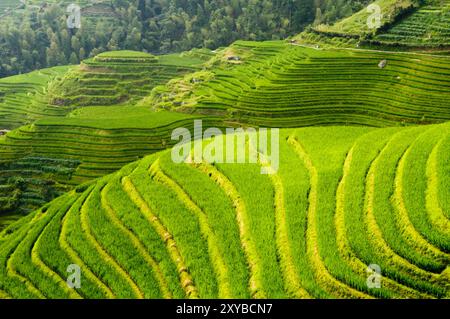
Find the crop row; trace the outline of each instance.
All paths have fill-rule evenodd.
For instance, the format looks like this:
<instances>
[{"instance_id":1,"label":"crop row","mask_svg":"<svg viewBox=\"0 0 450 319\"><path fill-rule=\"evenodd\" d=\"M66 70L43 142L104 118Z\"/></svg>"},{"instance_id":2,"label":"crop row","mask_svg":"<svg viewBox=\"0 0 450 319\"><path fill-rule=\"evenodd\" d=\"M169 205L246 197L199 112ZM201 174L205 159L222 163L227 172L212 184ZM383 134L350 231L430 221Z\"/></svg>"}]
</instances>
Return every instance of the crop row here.
<instances>
[{"instance_id":1,"label":"crop row","mask_svg":"<svg viewBox=\"0 0 450 319\"><path fill-rule=\"evenodd\" d=\"M344 114L350 117L355 113L363 114L392 121L406 120L411 123L436 122L448 119L450 115L447 107L450 97L448 93L450 66L448 59L428 56L415 56L406 54L357 51L351 52L342 50L320 51L301 47L268 43L261 46L261 50L273 45L276 53L258 61L254 58L261 52L239 43L234 46L243 52L243 63L232 67L219 67L213 70L214 75L210 80L196 84L191 89L192 102L184 100L185 104L194 111L203 114L222 112L230 119L241 121L251 118L252 122L269 123L273 117L280 118L280 126L284 127L292 125L296 118L325 114L332 118L337 114ZM387 60L387 65L384 69L378 67L380 60ZM175 96L173 109L177 108L178 100ZM178 90L172 88L171 94L178 95ZM288 125L283 125L281 118L285 119ZM246 55L249 50L252 55L246 59ZM304 124L299 122L297 126Z\"/></svg>"},{"instance_id":2,"label":"crop row","mask_svg":"<svg viewBox=\"0 0 450 319\"><path fill-rule=\"evenodd\" d=\"M125 167L120 171L70 192L9 227L0 234L0 289L3 297L80 298L212 298L216 297L247 298L271 297L276 298L448 298L450 282L446 270L449 264L447 201L443 196L448 179L447 157L442 155L448 147L449 124L431 126L386 129L338 127L307 128L281 131L280 144L280 170L271 176L260 175L261 166L266 165L261 152L259 164L215 164L173 163L168 152L157 153ZM82 270L82 289L72 290L65 285L68 264L78 264ZM367 286L369 264L381 267L381 288Z\"/></svg>"}]
</instances>

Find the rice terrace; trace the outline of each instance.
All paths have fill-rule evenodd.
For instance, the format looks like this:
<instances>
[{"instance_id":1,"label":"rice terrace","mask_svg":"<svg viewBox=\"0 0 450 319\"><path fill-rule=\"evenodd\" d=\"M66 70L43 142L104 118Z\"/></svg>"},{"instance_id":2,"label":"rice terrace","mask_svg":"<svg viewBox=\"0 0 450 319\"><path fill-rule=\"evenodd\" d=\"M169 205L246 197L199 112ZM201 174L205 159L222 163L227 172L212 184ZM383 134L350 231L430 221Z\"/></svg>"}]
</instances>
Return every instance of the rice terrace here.
<instances>
[{"instance_id":1,"label":"rice terrace","mask_svg":"<svg viewBox=\"0 0 450 319\"><path fill-rule=\"evenodd\" d=\"M0 299L450 299L450 0L233 1L61 0L0 0ZM81 26L71 27L67 20L80 13ZM80 10L65 10L70 3Z\"/></svg>"}]
</instances>

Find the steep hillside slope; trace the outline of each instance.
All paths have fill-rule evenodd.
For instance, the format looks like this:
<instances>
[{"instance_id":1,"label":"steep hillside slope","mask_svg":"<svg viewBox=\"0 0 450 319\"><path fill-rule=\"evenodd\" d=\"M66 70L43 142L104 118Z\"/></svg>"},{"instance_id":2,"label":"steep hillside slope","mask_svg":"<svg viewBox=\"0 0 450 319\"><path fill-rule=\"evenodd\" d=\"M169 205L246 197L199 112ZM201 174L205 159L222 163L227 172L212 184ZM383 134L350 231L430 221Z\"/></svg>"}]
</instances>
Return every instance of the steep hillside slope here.
<instances>
[{"instance_id":1,"label":"steep hillside slope","mask_svg":"<svg viewBox=\"0 0 450 319\"><path fill-rule=\"evenodd\" d=\"M219 114L227 118L250 124L280 127L290 127L310 125L349 124L362 124L374 126L394 125L398 123L420 124L442 122L450 119L450 111L448 107L450 100L450 58L415 54L333 49L319 50L277 41L275 42L237 42L232 46L218 53L212 61L214 66L205 72L187 76L183 79L171 81L164 87L155 89L151 98L141 104L191 113L210 114ZM378 65L384 60L384 66Z\"/></svg>"},{"instance_id":2,"label":"steep hillside slope","mask_svg":"<svg viewBox=\"0 0 450 319\"><path fill-rule=\"evenodd\" d=\"M434 48L448 53L450 46L450 0L404 0L400 1L392 0L378 0L371 4L380 7L379 13L373 7L368 7L355 14L332 25L317 25L297 38L304 43L321 43L325 45L331 45L349 47L365 47L375 49L381 48L391 50L427 50ZM374 28L377 17L380 13L380 25Z\"/></svg>"},{"instance_id":3,"label":"steep hillside slope","mask_svg":"<svg viewBox=\"0 0 450 319\"><path fill-rule=\"evenodd\" d=\"M345 18L330 26L326 25L319 25L314 28L315 31L335 36L353 37L357 38L362 35L372 33L376 31L368 25L368 22L371 17L377 11L365 8L349 17ZM371 3L371 4L379 7L381 16L379 27L384 29L388 27L396 21L397 21L398 17L419 7L419 0L378 0Z\"/></svg>"},{"instance_id":4,"label":"steep hillside slope","mask_svg":"<svg viewBox=\"0 0 450 319\"><path fill-rule=\"evenodd\" d=\"M226 126L249 125L276 127L352 124L381 127L386 126L439 123L450 119L450 91L450 58L424 55L342 50L316 50L280 41L270 42L237 42L233 46L214 52L197 50L181 55L154 57L146 54L129 52L115 52L101 55L68 72L61 80L53 82L48 89L50 101L64 109L75 109L88 105L104 105L98 108L88 108L84 114L77 111L65 117L42 119L31 125L23 126L0 139L0 161L2 168L0 175L0 196L4 211L18 210L25 212L40 206L60 190L113 172L124 165L144 156L166 148L173 144L170 138L171 131L178 126L192 128L194 118L203 118L205 126ZM387 64L383 69L377 65L384 59ZM140 107L130 107L130 103L138 103ZM152 112L152 108L165 113Z\"/></svg>"},{"instance_id":5,"label":"steep hillside slope","mask_svg":"<svg viewBox=\"0 0 450 319\"><path fill-rule=\"evenodd\" d=\"M5 297L24 298L249 298L284 298L442 298L450 296L449 260L450 256L448 185L450 178L447 155L450 149L450 125L379 129L346 127L310 128L281 131L280 168L275 175L260 175L261 165L254 164L174 164L167 150L126 166L118 172L76 189L16 223L0 234L0 290ZM67 289L67 266L76 263L82 270L81 289ZM369 288L367 268L372 264L380 265L382 271L381 288Z\"/></svg>"},{"instance_id":6,"label":"steep hillside slope","mask_svg":"<svg viewBox=\"0 0 450 319\"><path fill-rule=\"evenodd\" d=\"M49 69L0 80L0 88L5 88L0 105L0 123L5 123L4 128L10 129L23 126L0 137L0 213L26 213L43 205L75 184L114 172L124 165L153 152L168 148L171 144L170 133L178 125L193 127L192 116L181 114L156 113L146 108L136 108L130 104L149 93L154 86L167 82L170 78L198 70L211 54L208 50L197 50L187 53L155 57L147 54L127 51L104 54L68 71L66 67ZM69 113L85 105L111 105L106 107L82 109ZM49 76L57 71L59 72L57 80ZM46 117L41 121L32 121Z\"/></svg>"},{"instance_id":7,"label":"steep hillside slope","mask_svg":"<svg viewBox=\"0 0 450 319\"><path fill-rule=\"evenodd\" d=\"M211 55L208 50L195 50L190 52L156 57L148 53L129 51L108 52L100 54L92 59L85 60L80 66L70 72L60 81L53 84L49 89L51 103L57 105L84 106L121 104L126 103L132 103L148 95L155 86L163 84L173 78L186 73L190 73L200 69L202 65Z\"/></svg>"},{"instance_id":8,"label":"steep hillside slope","mask_svg":"<svg viewBox=\"0 0 450 319\"><path fill-rule=\"evenodd\" d=\"M426 5L423 6L412 15L400 21L391 28L375 37L375 40L384 43L399 44L413 46L437 46L450 47L450 0L436 0L434 1L426 1Z\"/></svg>"},{"instance_id":9,"label":"steep hillside slope","mask_svg":"<svg viewBox=\"0 0 450 319\"><path fill-rule=\"evenodd\" d=\"M50 82L55 81L57 77L61 76L68 71L69 67L64 66L41 70L26 74L0 79L0 129L6 129L10 130L32 122L38 119L48 116L64 116L70 109L50 105L47 93L47 88Z\"/></svg>"},{"instance_id":10,"label":"steep hillside slope","mask_svg":"<svg viewBox=\"0 0 450 319\"><path fill-rule=\"evenodd\" d=\"M161 56L132 51L116 51L99 54L77 66L54 68L0 80L0 298L450 298L450 56L445 56L448 39L448 1L402 1L378 0L384 11L383 26L376 32L364 30L369 13L365 10L332 26L317 26L289 41L237 42L228 47ZM277 155L274 141L270 141L271 152L259 153L259 162L251 164L195 163L193 151L178 165L171 159L174 129L185 128L192 133L195 120L203 120L203 128L280 127L279 169L267 166L267 157ZM70 267L79 266L82 272L80 289L69 289L66 281ZM203 142L207 146L226 137L218 136ZM249 146L253 136L247 136L244 145ZM235 148L223 155L236 155ZM265 152L261 145L251 150ZM260 174L263 168L273 175ZM423 52L399 52L412 49Z\"/></svg>"}]
</instances>

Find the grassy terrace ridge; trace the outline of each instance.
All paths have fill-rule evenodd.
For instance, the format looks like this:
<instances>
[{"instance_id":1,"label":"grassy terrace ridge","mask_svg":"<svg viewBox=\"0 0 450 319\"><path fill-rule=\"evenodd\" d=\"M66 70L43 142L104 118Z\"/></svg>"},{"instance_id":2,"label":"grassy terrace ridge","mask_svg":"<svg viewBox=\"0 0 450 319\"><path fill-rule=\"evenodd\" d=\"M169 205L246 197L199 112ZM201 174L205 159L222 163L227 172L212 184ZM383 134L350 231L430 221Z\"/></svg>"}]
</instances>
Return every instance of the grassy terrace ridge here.
<instances>
[{"instance_id":1,"label":"grassy terrace ridge","mask_svg":"<svg viewBox=\"0 0 450 319\"><path fill-rule=\"evenodd\" d=\"M319 43L324 46L354 47L392 50L396 51L401 50L428 51L432 49L439 49L443 54L447 54L450 46L450 0L425 0L421 1L415 0L379 0L372 3L379 6L382 14L379 28L370 28L369 23L374 21L372 17L374 13L366 8L351 16L343 19L332 25L321 25L313 26L310 31L303 32L300 36L296 37L300 42L312 44Z\"/></svg>"},{"instance_id":2,"label":"grassy terrace ridge","mask_svg":"<svg viewBox=\"0 0 450 319\"><path fill-rule=\"evenodd\" d=\"M407 124L425 124L445 121L450 118L448 107L450 100L449 90L450 58L403 53L336 49L319 50L279 41L272 41L259 43L239 41L230 47L219 52L210 62L214 66L209 69L170 81L164 86L155 88L150 97L139 104L177 111L202 114L219 114L226 118L254 125L282 127L291 127L326 124L359 124L376 126L391 125L400 122ZM383 60L387 61L386 67L381 68L377 65ZM236 62L228 59L238 56L240 60Z\"/></svg>"},{"instance_id":3,"label":"grassy terrace ridge","mask_svg":"<svg viewBox=\"0 0 450 319\"><path fill-rule=\"evenodd\" d=\"M373 33L374 29L369 29L367 22L373 12L368 12L367 7L349 17L345 18L330 26L328 25L319 25L313 28L315 31L336 36L355 37L357 38L365 33ZM381 18L381 28L393 23L400 14L404 13L405 10L410 10L419 6L419 1L415 0L378 0L371 3L377 5L381 8L382 17Z\"/></svg>"},{"instance_id":4,"label":"grassy terrace ridge","mask_svg":"<svg viewBox=\"0 0 450 319\"><path fill-rule=\"evenodd\" d=\"M407 17L396 24L385 32L382 32L374 38L374 41L379 41L388 44L396 44L421 47L420 46L450 47L450 1L446 0L437 0L435 1L429 1L412 15Z\"/></svg>"},{"instance_id":5,"label":"grassy terrace ridge","mask_svg":"<svg viewBox=\"0 0 450 319\"><path fill-rule=\"evenodd\" d=\"M135 51L125 50L119 51L110 51L99 54L94 57L94 61L98 62L131 61L147 62L156 61L156 57L153 55L148 53Z\"/></svg>"},{"instance_id":6,"label":"grassy terrace ridge","mask_svg":"<svg viewBox=\"0 0 450 319\"><path fill-rule=\"evenodd\" d=\"M408 180L417 169L422 172L419 183L424 188L436 188L436 195L442 191L449 174L443 154L450 132L450 127L448 123L416 127L379 128L334 126L313 128L285 129L281 130L280 167L276 175L260 175L261 164L193 164L189 162L174 165L170 157L170 150L157 153L126 166L116 172L69 192L5 229L0 235L0 290L14 298L213 298L217 297L240 298L257 297L280 298L448 298L450 293L448 232L442 232L442 224L417 215L435 214L436 207L445 207L444 199L431 202L420 212L415 210L416 189L409 187ZM66 289L62 282L66 275L65 265L81 262L83 274L89 274L81 288L75 292ZM382 289L372 289L366 285L368 264L378 263L383 269ZM426 173L431 164L446 172L436 180L427 178ZM421 193L418 197L426 203L431 199Z\"/></svg>"},{"instance_id":7,"label":"grassy terrace ridge","mask_svg":"<svg viewBox=\"0 0 450 319\"><path fill-rule=\"evenodd\" d=\"M13 129L47 116L63 116L71 109L53 106L48 103L47 92L47 86L68 71L72 67L68 66L61 66L36 71L29 73L0 79L0 129Z\"/></svg>"},{"instance_id":8,"label":"grassy terrace ridge","mask_svg":"<svg viewBox=\"0 0 450 319\"><path fill-rule=\"evenodd\" d=\"M318 50L280 41L257 42L239 41L229 47L212 52L208 50L195 50L180 54L153 56L146 53L125 51L101 54L99 58L88 59L80 67L74 67L48 84L47 94L42 96L54 104L43 104L59 113L48 113L40 119L16 129L0 137L0 201L4 213L28 212L39 207L55 196L77 185L113 172L146 155L163 150L174 144L169 137L177 126L192 129L194 119L204 119L204 126L228 127L240 126L297 127L317 125L366 125L376 127L439 123L450 120L450 92L450 58L428 55L332 49ZM18 82L20 77L1 79L0 84ZM387 59L387 66L383 69L378 67L379 61ZM22 75L34 81L35 75ZM103 60L112 56L120 60Z\"/></svg>"},{"instance_id":9,"label":"grassy terrace ridge","mask_svg":"<svg viewBox=\"0 0 450 319\"><path fill-rule=\"evenodd\" d=\"M194 117L184 114L152 111L148 108L134 107L132 102L148 94L155 85L164 83L172 77L197 70L213 54L207 50L194 50L190 52L154 57L146 53L129 51L101 54L101 59L88 59L82 67L59 67L37 71L23 75L0 79L0 124L5 123L0 129L15 130L1 137L0 210L14 216L16 212L26 213L42 205L75 184L110 173L147 154L167 148L171 145L170 133L178 125L192 128ZM99 107L81 108L81 104L104 105ZM109 56L122 57L118 60L103 60ZM58 96L64 96L62 103ZM121 105L115 105L120 100Z\"/></svg>"},{"instance_id":10,"label":"grassy terrace ridge","mask_svg":"<svg viewBox=\"0 0 450 319\"><path fill-rule=\"evenodd\" d=\"M450 56L439 55L450 39L448 14L449 0L419 2L411 0L377 0L384 14L382 28L375 33L366 31L368 12L364 10L331 26L319 26L288 41L240 42L215 50L197 49L187 52L157 56L145 52L117 51L102 53L75 66L63 66L0 79L0 298L440 298L450 298ZM203 128L272 127L280 128L280 168L275 172L268 167L260 148L257 164L192 163L190 155L179 165L171 159L172 131L182 127L194 131L194 120L203 120ZM75 290L66 288L67 268L72 263L82 267L82 288ZM367 283L369 265L379 265L382 271L381 288L373 290ZM408 47L420 46L423 52L401 52ZM197 142L207 145L224 137L220 136ZM261 175L263 167L275 174Z\"/></svg>"},{"instance_id":11,"label":"grassy terrace ridge","mask_svg":"<svg viewBox=\"0 0 450 319\"><path fill-rule=\"evenodd\" d=\"M49 87L50 104L64 106L70 105L71 107L133 103L149 94L154 87L165 83L171 78L198 70L211 55L197 49L189 52L156 57L143 52L129 51L119 51L103 53L93 58L83 61L81 65L67 73L60 81L52 83Z\"/></svg>"}]
</instances>

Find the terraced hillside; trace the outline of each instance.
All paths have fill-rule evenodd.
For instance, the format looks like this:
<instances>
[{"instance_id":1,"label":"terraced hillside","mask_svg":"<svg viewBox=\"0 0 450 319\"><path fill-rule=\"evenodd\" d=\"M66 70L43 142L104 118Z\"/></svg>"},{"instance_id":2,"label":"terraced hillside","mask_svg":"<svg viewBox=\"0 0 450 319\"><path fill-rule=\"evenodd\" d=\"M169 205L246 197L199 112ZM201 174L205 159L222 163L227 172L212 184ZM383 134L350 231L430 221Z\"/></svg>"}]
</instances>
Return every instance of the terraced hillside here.
<instances>
[{"instance_id":1,"label":"terraced hillside","mask_svg":"<svg viewBox=\"0 0 450 319\"><path fill-rule=\"evenodd\" d=\"M378 13L374 10L366 7L355 14L343 19L332 25L319 25L314 27L314 31L321 33L327 34L333 37L336 36L352 37L357 38L365 33L372 33L376 32L376 29L368 25L368 21L372 21L372 17L374 13ZM419 7L420 0L377 0L372 2L372 5L377 5L380 9L380 24L377 28L386 28L396 21L398 17L406 12L410 12L415 8Z\"/></svg>"},{"instance_id":2,"label":"terraced hillside","mask_svg":"<svg viewBox=\"0 0 450 319\"><path fill-rule=\"evenodd\" d=\"M52 104L57 105L84 106L121 104L126 103L133 103L149 94L156 85L160 85L179 75L196 71L210 56L207 50L203 51L194 51L187 53L162 56L157 57L143 52L126 51L108 52L100 54L94 58L86 60L77 68L70 72L60 81L49 88Z\"/></svg>"},{"instance_id":3,"label":"terraced hillside","mask_svg":"<svg viewBox=\"0 0 450 319\"><path fill-rule=\"evenodd\" d=\"M6 88L0 108L3 112L0 122L5 122L5 128L11 129L27 123L31 124L22 126L4 136L0 136L0 213L24 214L39 207L74 185L111 173L147 154L165 149L174 143L170 140L171 131L178 125L193 127L192 116L182 114L156 113L146 108L136 108L131 104L141 96L149 93L153 86L163 83L172 77L197 70L203 61L209 58L209 51L201 51L157 57L137 52L114 52L103 54L66 73L67 68L49 69L48 73L59 70L59 80L48 81L45 70L29 74L0 80ZM85 104L114 104L114 107L79 108ZM41 90L33 94L31 89L38 85ZM210 117L202 116L207 122ZM32 121L44 117L41 121Z\"/></svg>"},{"instance_id":4,"label":"terraced hillside","mask_svg":"<svg viewBox=\"0 0 450 319\"><path fill-rule=\"evenodd\" d=\"M375 39L384 43L401 44L412 46L450 46L450 0L430 0L412 15L402 20L384 33L379 34Z\"/></svg>"},{"instance_id":5,"label":"terraced hillside","mask_svg":"<svg viewBox=\"0 0 450 319\"><path fill-rule=\"evenodd\" d=\"M153 105L178 111L205 114L216 114L245 123L268 126L283 127L295 127L309 125L350 124L362 124L374 126L391 125L397 123L421 124L441 122L450 119L450 111L448 107L450 100L450 58L426 55L337 49L319 50L279 41L258 43L250 42L239 42L217 54L212 61L215 66L205 72L187 75L184 79L170 81L165 87L155 89L150 99L141 104L149 106ZM384 59L387 63L386 67L380 69L379 64Z\"/></svg>"},{"instance_id":6,"label":"terraced hillside","mask_svg":"<svg viewBox=\"0 0 450 319\"><path fill-rule=\"evenodd\" d=\"M260 175L264 156L260 156L260 164L185 164L174 164L167 150L128 165L116 173L77 188L9 227L0 234L0 290L3 297L26 298L267 298L448 298L450 294L449 260L450 256L449 172L450 125L445 124L405 128L330 127L282 130L280 141L280 169L273 175ZM83 270L81 289L73 290L66 286L67 266L75 263ZM367 267L372 264L378 264L382 271L381 288L367 288Z\"/></svg>"},{"instance_id":7,"label":"terraced hillside","mask_svg":"<svg viewBox=\"0 0 450 319\"><path fill-rule=\"evenodd\" d=\"M84 108L67 118L49 118L11 132L5 137L2 146L2 163L12 162L19 157L40 156L78 160L82 163L71 177L70 183L75 184L116 171L124 165L140 158L147 154L153 153L167 148L175 143L170 138L172 131L178 127L192 128L194 119L201 119L216 124L220 124L219 119L166 112L155 112L141 107L125 106L121 107L112 106L97 108Z\"/></svg>"},{"instance_id":8,"label":"terraced hillside","mask_svg":"<svg viewBox=\"0 0 450 319\"><path fill-rule=\"evenodd\" d=\"M9 157L2 153L0 157L0 211L2 215L0 221L0 228L19 218L18 212L27 213L41 206L57 196L62 195L68 188L61 186L55 186L55 180L61 179L66 180L70 174L79 164L77 160L52 159L45 156L32 156L16 157L13 162L6 163ZM70 69L69 65L36 71L26 74L0 79L0 142L6 139L6 135L9 131L28 124L45 117L62 117L71 111L72 107L66 107L50 105L47 93L47 87Z\"/></svg>"},{"instance_id":9,"label":"terraced hillside","mask_svg":"<svg viewBox=\"0 0 450 319\"><path fill-rule=\"evenodd\" d=\"M416 1L377 0L390 15L384 16L382 32L370 35L361 29L368 14L365 10L331 27L320 26L289 41L237 42L228 47L160 56L134 51L107 52L86 60L80 66L58 67L0 80L0 298L450 298L450 56L440 55L447 42L447 2L428 2L419 8ZM269 166L263 146L257 147L259 163L247 164L194 163L192 153L179 165L171 159L174 129L186 128L192 133L195 120L203 120L203 128L280 127L279 170ZM72 290L67 286L68 267L81 267L81 288ZM419 44L425 53L385 51L401 43L413 46ZM226 137L218 136L203 142L208 145ZM247 147L254 136L245 136ZM261 175L261 168L274 174ZM379 268L381 277L373 271Z\"/></svg>"},{"instance_id":10,"label":"terraced hillside","mask_svg":"<svg viewBox=\"0 0 450 319\"><path fill-rule=\"evenodd\" d=\"M375 27L375 11L369 7L364 9L359 12L332 25L319 25L304 33L297 39L304 43L320 43L325 46L329 45L343 47L356 47L376 49L382 48L392 50L428 50L432 48L448 53L450 33L450 0L425 0L421 1L409 0L400 1L394 0L379 0L372 3L379 6L381 16L380 25Z\"/></svg>"},{"instance_id":11,"label":"terraced hillside","mask_svg":"<svg viewBox=\"0 0 450 319\"><path fill-rule=\"evenodd\" d=\"M156 57L136 52L116 52L103 54L70 71L58 81L53 81L48 90L50 102L62 109L79 109L64 117L49 117L19 128L0 139L0 162L3 168L0 174L0 197L7 211L19 210L25 212L40 206L50 197L70 187L116 171L126 164L174 144L169 135L178 126L192 128L194 118L202 118L207 126L236 126L240 124L279 127L350 124L377 126L439 123L449 119L450 85L450 59L425 55L339 50L316 50L279 41L258 43L239 42L214 54L208 51L193 51L185 54ZM379 62L387 58L387 66L383 69L378 67ZM109 105L117 106L108 106L83 108L84 105ZM31 163L39 158L45 165ZM134 107L129 104L138 103L140 107ZM152 112L151 108L164 111ZM51 191L42 191L50 186Z\"/></svg>"},{"instance_id":12,"label":"terraced hillside","mask_svg":"<svg viewBox=\"0 0 450 319\"><path fill-rule=\"evenodd\" d=\"M47 93L47 86L58 77L63 75L70 67L56 67L37 71L27 74L0 79L0 129L5 129L10 130L32 122L38 119L48 116L63 116L70 111L70 109L49 105Z\"/></svg>"}]
</instances>

